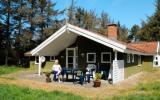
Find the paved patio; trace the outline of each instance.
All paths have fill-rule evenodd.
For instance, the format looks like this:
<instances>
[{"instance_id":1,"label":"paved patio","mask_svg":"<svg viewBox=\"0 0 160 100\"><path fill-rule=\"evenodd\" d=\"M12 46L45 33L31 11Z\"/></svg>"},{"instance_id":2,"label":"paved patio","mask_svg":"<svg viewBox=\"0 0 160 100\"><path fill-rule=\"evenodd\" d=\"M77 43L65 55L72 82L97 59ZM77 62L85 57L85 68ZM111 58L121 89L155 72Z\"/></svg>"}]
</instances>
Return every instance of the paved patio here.
<instances>
[{"instance_id":1,"label":"paved patio","mask_svg":"<svg viewBox=\"0 0 160 100\"><path fill-rule=\"evenodd\" d=\"M16 73L15 73L11 75L8 76L11 77L18 79L24 79L31 80L39 82L46 83L46 77L44 73L42 73L40 77L37 72L38 71L24 71ZM54 82L53 79L53 75L51 75L52 82L50 83L57 84L69 85L83 87L90 88L94 88L93 85L93 80L91 79L90 83L86 82L85 81L83 85L82 85L78 82L73 83L73 81L69 80L71 81L67 81L61 82L63 81L59 82ZM106 86L110 85L107 80L101 80L101 87L100 88L106 87ZM70 74L69 79L72 79L72 77Z\"/></svg>"}]
</instances>

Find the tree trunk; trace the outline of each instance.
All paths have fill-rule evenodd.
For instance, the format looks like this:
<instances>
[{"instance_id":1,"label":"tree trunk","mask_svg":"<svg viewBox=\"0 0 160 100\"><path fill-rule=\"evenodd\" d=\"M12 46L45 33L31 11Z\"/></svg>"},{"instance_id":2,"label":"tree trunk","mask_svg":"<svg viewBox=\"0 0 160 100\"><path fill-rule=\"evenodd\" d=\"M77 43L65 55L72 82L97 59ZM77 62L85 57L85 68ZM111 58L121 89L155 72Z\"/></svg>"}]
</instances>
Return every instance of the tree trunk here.
<instances>
[{"instance_id":1,"label":"tree trunk","mask_svg":"<svg viewBox=\"0 0 160 100\"><path fill-rule=\"evenodd\" d=\"M5 56L6 54L5 59L5 65L8 65L8 51L9 50L5 49Z\"/></svg>"}]
</instances>

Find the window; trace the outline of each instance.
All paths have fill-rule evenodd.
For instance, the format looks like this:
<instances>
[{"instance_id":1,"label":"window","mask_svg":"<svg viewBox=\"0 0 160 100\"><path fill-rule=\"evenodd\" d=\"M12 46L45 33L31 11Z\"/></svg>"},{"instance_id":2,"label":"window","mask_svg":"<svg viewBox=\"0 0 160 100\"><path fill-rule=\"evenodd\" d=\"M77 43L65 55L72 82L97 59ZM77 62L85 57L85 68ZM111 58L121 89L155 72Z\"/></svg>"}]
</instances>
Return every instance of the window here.
<instances>
[{"instance_id":1,"label":"window","mask_svg":"<svg viewBox=\"0 0 160 100\"><path fill-rule=\"evenodd\" d=\"M132 62L133 64L135 60L134 59L134 54L132 54Z\"/></svg>"},{"instance_id":2,"label":"window","mask_svg":"<svg viewBox=\"0 0 160 100\"><path fill-rule=\"evenodd\" d=\"M37 56L35 56L35 64L39 64L39 57Z\"/></svg>"},{"instance_id":3,"label":"window","mask_svg":"<svg viewBox=\"0 0 160 100\"><path fill-rule=\"evenodd\" d=\"M109 52L102 52L101 55L101 63L110 63L111 61L111 53Z\"/></svg>"},{"instance_id":4,"label":"window","mask_svg":"<svg viewBox=\"0 0 160 100\"><path fill-rule=\"evenodd\" d=\"M50 61L54 61L55 60L55 56L50 56Z\"/></svg>"},{"instance_id":5,"label":"window","mask_svg":"<svg viewBox=\"0 0 160 100\"><path fill-rule=\"evenodd\" d=\"M130 63L130 54L127 54L127 63Z\"/></svg>"},{"instance_id":6,"label":"window","mask_svg":"<svg viewBox=\"0 0 160 100\"><path fill-rule=\"evenodd\" d=\"M96 63L96 53L87 53L87 63Z\"/></svg>"},{"instance_id":7,"label":"window","mask_svg":"<svg viewBox=\"0 0 160 100\"><path fill-rule=\"evenodd\" d=\"M159 64L158 56L156 56L158 55L154 56L154 61L153 59L154 63L154 67L155 65L157 67Z\"/></svg>"}]
</instances>

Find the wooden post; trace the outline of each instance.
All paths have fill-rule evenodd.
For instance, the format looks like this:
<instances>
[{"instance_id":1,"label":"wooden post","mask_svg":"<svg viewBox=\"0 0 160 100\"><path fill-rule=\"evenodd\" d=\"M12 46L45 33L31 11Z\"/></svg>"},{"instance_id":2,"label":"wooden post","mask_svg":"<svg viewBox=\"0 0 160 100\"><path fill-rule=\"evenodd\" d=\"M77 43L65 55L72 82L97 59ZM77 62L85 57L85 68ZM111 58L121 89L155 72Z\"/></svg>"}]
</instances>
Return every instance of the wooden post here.
<instances>
[{"instance_id":1,"label":"wooden post","mask_svg":"<svg viewBox=\"0 0 160 100\"><path fill-rule=\"evenodd\" d=\"M38 74L40 77L41 73L41 67L42 65L41 56L39 56L39 59L38 66L39 64L38 69Z\"/></svg>"},{"instance_id":2,"label":"wooden post","mask_svg":"<svg viewBox=\"0 0 160 100\"><path fill-rule=\"evenodd\" d=\"M115 49L114 53L115 51L115 56L114 60L117 61L117 51Z\"/></svg>"}]
</instances>

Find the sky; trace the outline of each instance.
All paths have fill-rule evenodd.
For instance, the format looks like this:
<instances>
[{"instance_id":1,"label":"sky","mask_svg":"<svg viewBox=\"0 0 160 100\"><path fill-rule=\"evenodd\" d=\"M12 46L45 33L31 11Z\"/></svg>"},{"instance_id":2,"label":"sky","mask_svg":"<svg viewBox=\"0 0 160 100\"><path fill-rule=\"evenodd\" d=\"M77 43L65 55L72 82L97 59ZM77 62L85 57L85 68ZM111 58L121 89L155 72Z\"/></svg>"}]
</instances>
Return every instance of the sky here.
<instances>
[{"instance_id":1,"label":"sky","mask_svg":"<svg viewBox=\"0 0 160 100\"><path fill-rule=\"evenodd\" d=\"M110 18L117 22L118 21L123 25L127 26L125 27L131 28L134 24L141 25L141 20L145 20L146 22L147 16L151 16L154 13L155 9L155 0L75 0L76 4L76 6L82 7L86 9L87 10L94 10L97 16L101 16L100 15L102 11L107 12ZM64 9L70 5L71 4L71 0L54 0L52 1L57 2L55 9Z\"/></svg>"}]
</instances>

